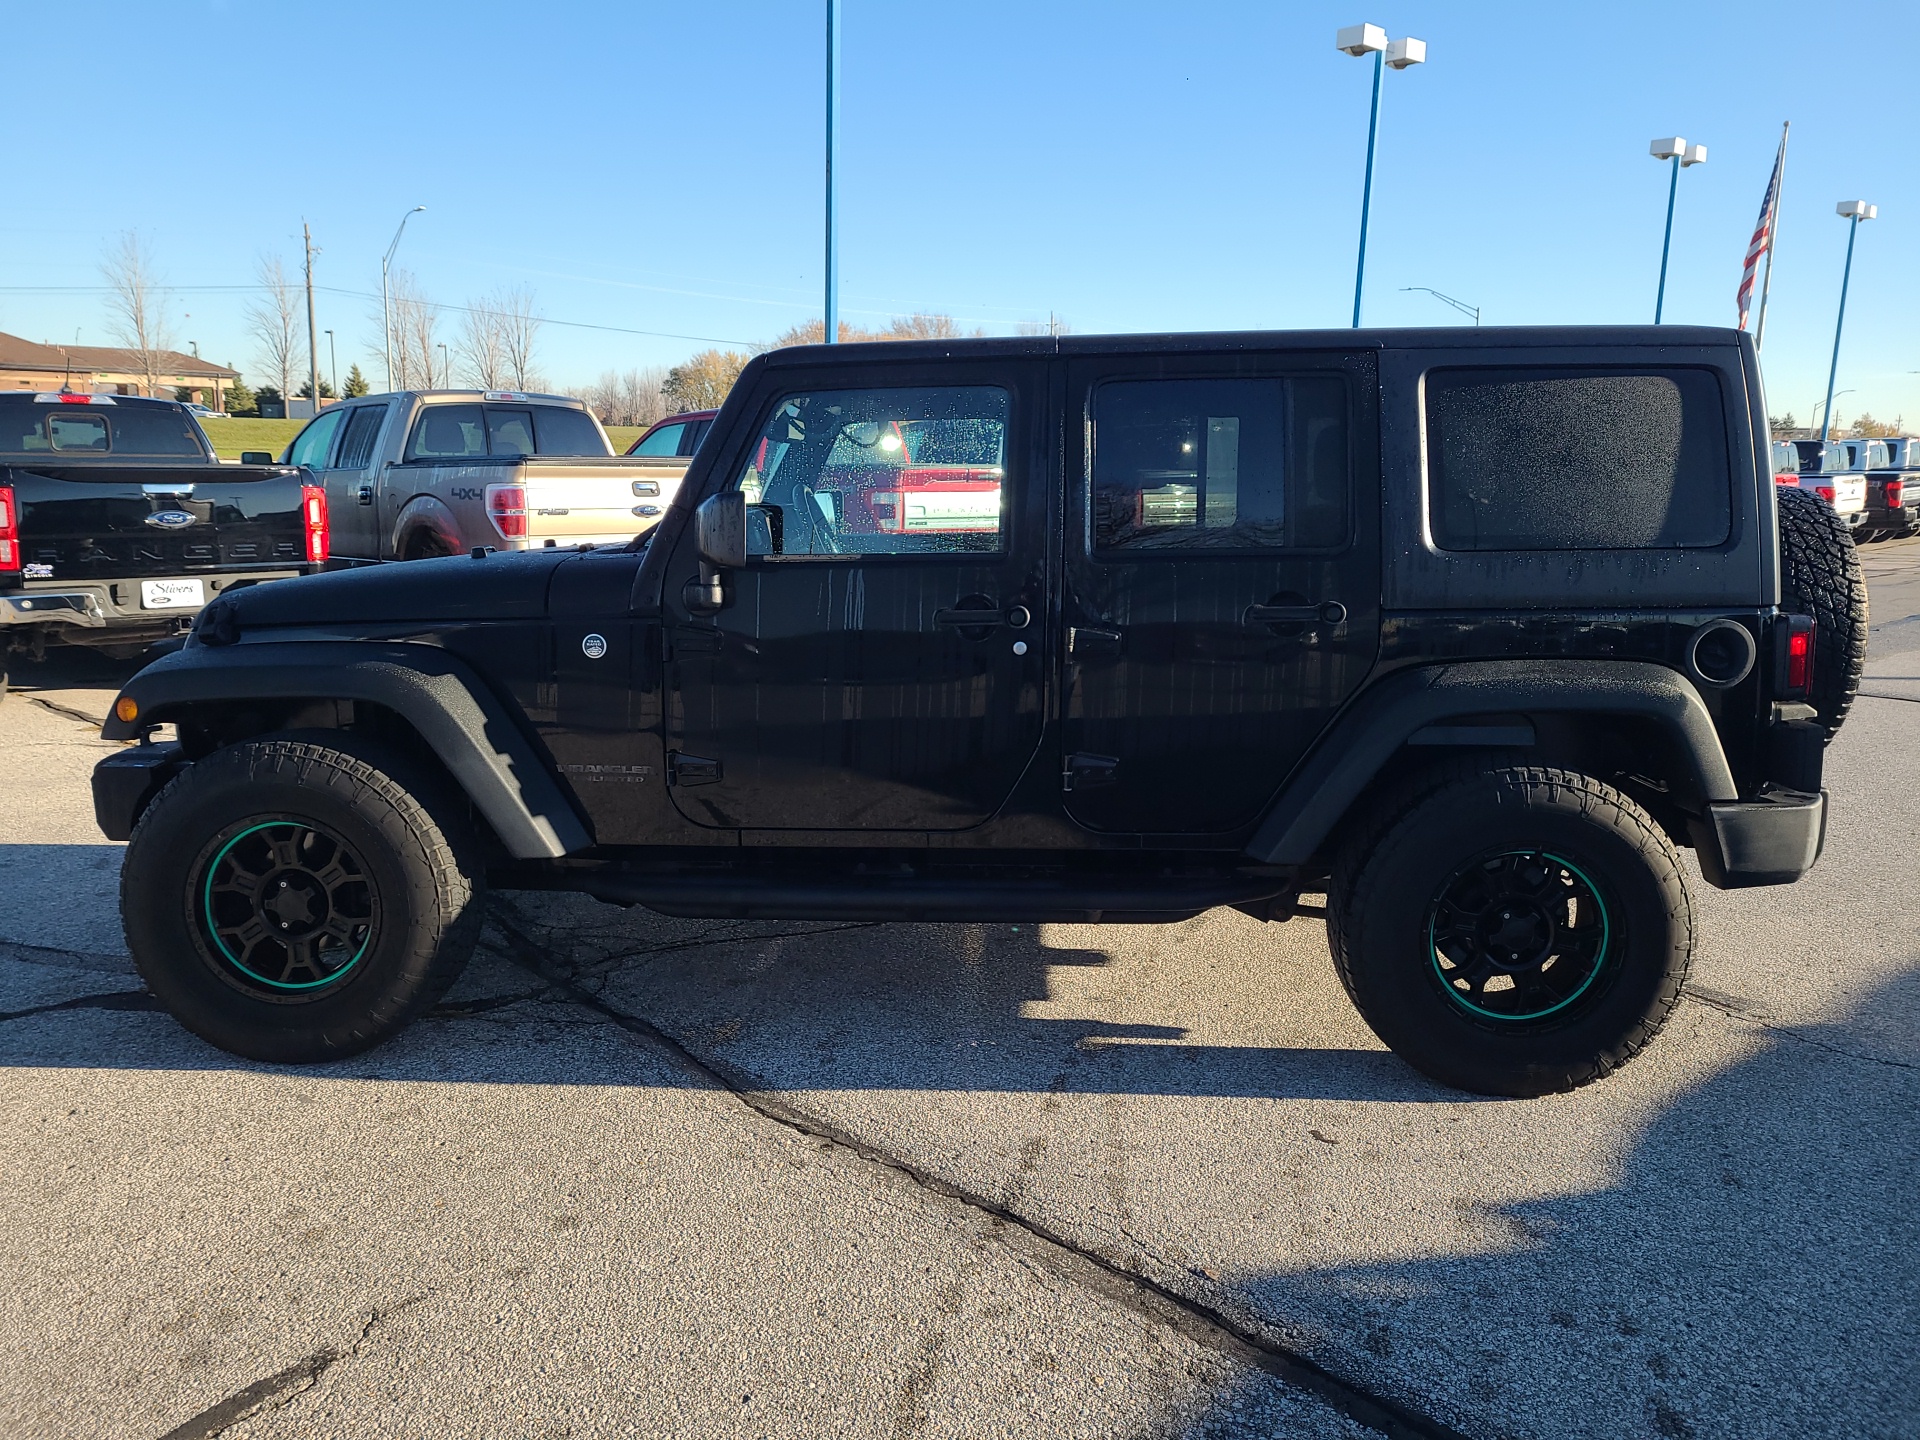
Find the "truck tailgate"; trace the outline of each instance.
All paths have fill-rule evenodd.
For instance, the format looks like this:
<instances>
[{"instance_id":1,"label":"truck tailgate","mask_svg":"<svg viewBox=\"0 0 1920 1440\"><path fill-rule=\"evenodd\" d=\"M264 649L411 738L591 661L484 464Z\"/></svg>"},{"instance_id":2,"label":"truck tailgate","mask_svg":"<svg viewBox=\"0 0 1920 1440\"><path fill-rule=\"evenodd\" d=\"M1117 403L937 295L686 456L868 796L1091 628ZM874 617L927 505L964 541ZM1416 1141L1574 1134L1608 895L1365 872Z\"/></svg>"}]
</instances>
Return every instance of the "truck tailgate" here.
<instances>
[{"instance_id":1,"label":"truck tailgate","mask_svg":"<svg viewBox=\"0 0 1920 1440\"><path fill-rule=\"evenodd\" d=\"M522 480L527 489L528 543L537 547L550 538L560 544L624 542L652 527L674 498L690 461L674 457L620 457L608 460L531 457L522 462Z\"/></svg>"},{"instance_id":2,"label":"truck tailgate","mask_svg":"<svg viewBox=\"0 0 1920 1440\"><path fill-rule=\"evenodd\" d=\"M19 503L22 568L27 579L76 580L173 576L304 564L305 533L298 471L263 466L89 464L49 465L0 465L0 483L13 486Z\"/></svg>"}]
</instances>

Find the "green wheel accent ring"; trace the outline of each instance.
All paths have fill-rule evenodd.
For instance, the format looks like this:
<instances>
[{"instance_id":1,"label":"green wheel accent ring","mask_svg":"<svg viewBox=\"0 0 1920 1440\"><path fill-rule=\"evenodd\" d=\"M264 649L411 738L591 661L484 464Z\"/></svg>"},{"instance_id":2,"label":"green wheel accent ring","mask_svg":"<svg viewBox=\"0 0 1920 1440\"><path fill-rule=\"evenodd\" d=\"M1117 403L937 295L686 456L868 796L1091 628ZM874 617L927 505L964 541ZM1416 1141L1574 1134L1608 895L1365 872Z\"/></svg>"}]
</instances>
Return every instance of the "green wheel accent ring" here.
<instances>
[{"instance_id":1,"label":"green wheel accent ring","mask_svg":"<svg viewBox=\"0 0 1920 1440\"><path fill-rule=\"evenodd\" d=\"M370 925L367 938L351 960L332 975L316 981L295 983L271 980L250 970L226 947L217 930L212 911L212 891L214 876L221 862L235 845L250 835L269 828L286 827L309 829L314 828L298 821L271 821L252 826L231 838L208 865L203 888L203 915L211 941L230 965L254 982L279 990L304 991L334 984L350 972L364 956L372 941L373 931Z\"/></svg>"},{"instance_id":2,"label":"green wheel accent ring","mask_svg":"<svg viewBox=\"0 0 1920 1440\"><path fill-rule=\"evenodd\" d=\"M1588 990L1606 967L1610 943L1610 919L1606 902L1599 888L1584 871L1564 858L1548 852L1513 851L1502 854L1537 853L1572 872L1589 888L1599 908L1602 927L1600 947L1591 972L1581 986L1559 1003L1544 1010L1524 1015L1510 1015L1485 1009L1462 998L1456 988L1447 980L1433 936L1434 918L1430 911L1429 928L1430 962L1443 990L1452 1001L1471 1013L1496 1022L1525 1023L1548 1017L1573 1004Z\"/></svg>"}]
</instances>

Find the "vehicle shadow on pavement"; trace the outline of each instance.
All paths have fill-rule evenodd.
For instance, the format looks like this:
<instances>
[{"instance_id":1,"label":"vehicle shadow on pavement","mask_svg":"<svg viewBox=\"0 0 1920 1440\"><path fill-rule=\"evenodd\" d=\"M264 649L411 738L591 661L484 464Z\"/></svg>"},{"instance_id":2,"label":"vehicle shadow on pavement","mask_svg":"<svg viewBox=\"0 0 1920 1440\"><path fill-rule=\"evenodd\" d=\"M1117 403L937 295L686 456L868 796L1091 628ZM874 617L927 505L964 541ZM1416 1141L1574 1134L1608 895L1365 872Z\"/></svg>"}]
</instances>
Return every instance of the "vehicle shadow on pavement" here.
<instances>
[{"instance_id":1,"label":"vehicle shadow on pavement","mask_svg":"<svg viewBox=\"0 0 1920 1440\"><path fill-rule=\"evenodd\" d=\"M1236 1299L1259 1314L1317 1330L1313 1358L1337 1373L1474 1434L1783 1437L1912 1435L1920 1404L1920 1133L1913 1078L1920 1065L1920 973L1908 973L1866 998L1857 1013L1894 1014L1902 1042L1865 1049L1846 1023L1774 1030L1752 1057L1705 1079L1652 1118L1622 1159L1613 1186L1497 1208L1457 1201L1458 1252L1391 1263L1229 1277ZM1238 1435L1247 1398L1226 1393L1190 1434Z\"/></svg>"}]
</instances>

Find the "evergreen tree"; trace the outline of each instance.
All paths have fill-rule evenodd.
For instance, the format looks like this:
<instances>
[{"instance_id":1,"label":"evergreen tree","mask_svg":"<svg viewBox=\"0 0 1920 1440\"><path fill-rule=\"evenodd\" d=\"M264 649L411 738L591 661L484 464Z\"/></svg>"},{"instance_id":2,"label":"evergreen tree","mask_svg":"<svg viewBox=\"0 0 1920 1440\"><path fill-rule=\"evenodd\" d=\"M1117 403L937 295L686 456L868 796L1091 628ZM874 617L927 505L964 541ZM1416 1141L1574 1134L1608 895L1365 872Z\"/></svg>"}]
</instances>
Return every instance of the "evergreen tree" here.
<instances>
[{"instance_id":1,"label":"evergreen tree","mask_svg":"<svg viewBox=\"0 0 1920 1440\"><path fill-rule=\"evenodd\" d=\"M259 414L255 393L238 377L225 388L226 414L237 417L255 417Z\"/></svg>"},{"instance_id":2,"label":"evergreen tree","mask_svg":"<svg viewBox=\"0 0 1920 1440\"><path fill-rule=\"evenodd\" d=\"M368 394L370 390L369 384L357 364L351 366L349 375L343 385L343 397L351 399Z\"/></svg>"},{"instance_id":3,"label":"evergreen tree","mask_svg":"<svg viewBox=\"0 0 1920 1440\"><path fill-rule=\"evenodd\" d=\"M335 393L330 383L323 378L320 382L320 391L322 399L331 399L336 398ZM312 390L312 381L303 382L296 393L300 398L311 398Z\"/></svg>"}]
</instances>

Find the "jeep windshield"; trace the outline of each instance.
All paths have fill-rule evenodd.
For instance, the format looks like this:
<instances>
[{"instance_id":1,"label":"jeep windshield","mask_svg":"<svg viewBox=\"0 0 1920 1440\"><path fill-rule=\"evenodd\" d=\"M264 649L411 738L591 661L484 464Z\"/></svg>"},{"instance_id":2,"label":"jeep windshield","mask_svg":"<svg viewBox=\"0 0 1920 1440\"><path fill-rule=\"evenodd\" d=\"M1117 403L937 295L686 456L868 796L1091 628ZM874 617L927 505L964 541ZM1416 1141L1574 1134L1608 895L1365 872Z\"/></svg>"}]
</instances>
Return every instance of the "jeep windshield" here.
<instances>
[{"instance_id":1,"label":"jeep windshield","mask_svg":"<svg viewBox=\"0 0 1920 1440\"><path fill-rule=\"evenodd\" d=\"M109 455L123 459L208 459L196 422L182 409L170 404L116 404L113 397L70 397L41 394L0 396L0 459L82 459Z\"/></svg>"}]
</instances>

